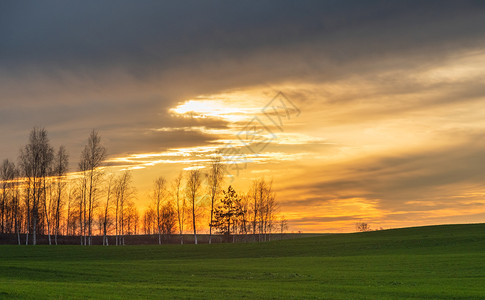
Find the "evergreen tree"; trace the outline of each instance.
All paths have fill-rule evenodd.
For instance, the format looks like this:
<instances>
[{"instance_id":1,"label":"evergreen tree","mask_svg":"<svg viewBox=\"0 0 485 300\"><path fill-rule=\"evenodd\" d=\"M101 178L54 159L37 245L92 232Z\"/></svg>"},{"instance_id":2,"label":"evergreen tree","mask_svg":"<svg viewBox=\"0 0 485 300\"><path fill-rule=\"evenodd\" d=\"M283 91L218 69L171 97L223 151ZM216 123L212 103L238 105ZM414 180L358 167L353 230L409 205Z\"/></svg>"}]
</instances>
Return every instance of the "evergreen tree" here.
<instances>
[{"instance_id":1,"label":"evergreen tree","mask_svg":"<svg viewBox=\"0 0 485 300\"><path fill-rule=\"evenodd\" d=\"M220 233L224 234L228 241L231 236L231 232L235 233L237 229L238 223L238 219L243 216L244 212L241 199L230 185L227 190L228 191L223 191L224 195L223 199L221 199L220 203L214 211L214 218L211 225ZM234 235L232 240L234 243Z\"/></svg>"}]
</instances>

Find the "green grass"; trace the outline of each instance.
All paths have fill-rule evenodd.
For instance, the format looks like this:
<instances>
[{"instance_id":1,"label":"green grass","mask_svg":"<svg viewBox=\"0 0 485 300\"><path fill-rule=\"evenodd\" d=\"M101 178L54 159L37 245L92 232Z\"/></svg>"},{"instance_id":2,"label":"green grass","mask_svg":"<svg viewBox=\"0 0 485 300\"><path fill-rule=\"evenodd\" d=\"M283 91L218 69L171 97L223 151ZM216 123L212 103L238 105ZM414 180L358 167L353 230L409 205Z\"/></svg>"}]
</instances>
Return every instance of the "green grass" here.
<instances>
[{"instance_id":1,"label":"green grass","mask_svg":"<svg viewBox=\"0 0 485 300\"><path fill-rule=\"evenodd\" d=\"M485 224L469 224L412 228L353 234L342 234L254 244L175 245L157 246L93 247L71 246L0 246L0 298L168 298L245 298L249 299L268 298L383 299L485 299Z\"/></svg>"}]
</instances>

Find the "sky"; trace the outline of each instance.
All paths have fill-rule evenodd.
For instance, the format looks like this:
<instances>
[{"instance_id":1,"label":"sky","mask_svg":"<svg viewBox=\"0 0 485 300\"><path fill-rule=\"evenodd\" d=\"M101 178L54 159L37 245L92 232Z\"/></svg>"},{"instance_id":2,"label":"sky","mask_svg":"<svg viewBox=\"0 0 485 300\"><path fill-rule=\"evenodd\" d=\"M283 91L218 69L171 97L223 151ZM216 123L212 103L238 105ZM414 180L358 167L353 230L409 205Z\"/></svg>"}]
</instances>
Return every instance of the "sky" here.
<instances>
[{"instance_id":1,"label":"sky","mask_svg":"<svg viewBox=\"0 0 485 300\"><path fill-rule=\"evenodd\" d=\"M366 222L376 229L450 223L485 222L485 2L477 1L264 1L0 1L0 157L15 160L34 126L46 127L53 146L65 145L69 151L71 171L76 171L80 153L92 128L98 130L109 153L106 163L112 172L132 170L139 206L148 205L150 187L159 175L170 179L183 170L205 167L215 154L222 155L228 168L225 180L243 194L256 177L272 180L282 214L288 219L291 231L316 232L353 232L356 222Z\"/></svg>"}]
</instances>

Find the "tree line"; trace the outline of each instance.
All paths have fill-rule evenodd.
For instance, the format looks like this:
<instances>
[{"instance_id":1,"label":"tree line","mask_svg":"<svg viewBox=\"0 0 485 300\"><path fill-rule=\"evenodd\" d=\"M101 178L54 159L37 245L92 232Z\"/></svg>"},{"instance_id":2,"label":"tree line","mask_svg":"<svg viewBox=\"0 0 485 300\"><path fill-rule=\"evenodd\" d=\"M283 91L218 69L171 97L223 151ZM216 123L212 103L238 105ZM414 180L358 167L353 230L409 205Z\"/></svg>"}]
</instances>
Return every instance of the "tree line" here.
<instances>
[{"instance_id":1,"label":"tree line","mask_svg":"<svg viewBox=\"0 0 485 300\"><path fill-rule=\"evenodd\" d=\"M274 232L284 232L287 228L286 220L277 216L276 195L272 188L272 182L263 178L255 180L247 192L238 194L231 185L224 189L225 166L219 157L213 157L205 172L197 168L181 172L172 181L162 176L154 180L149 205L141 214L136 204L136 194L130 170L108 174L104 162L108 154L97 131L92 130L80 155L77 170L69 172L69 156L64 145L55 150L50 144L47 132L44 128L33 128L30 133L28 143L20 149L17 162L5 158L0 166L0 225L1 233L15 234L18 244L37 245L37 235L47 236L49 244L58 244L58 236L78 236L80 245L92 245L93 235L102 236L103 245L108 245L110 236L115 245L125 245L125 236L139 234L158 235L158 243L162 244L166 236L179 235L180 243L184 244L184 234L192 232L197 245L198 228L209 226L209 244L214 234L223 235L227 241L235 241L236 236L244 236L246 240L267 241Z\"/></svg>"}]
</instances>

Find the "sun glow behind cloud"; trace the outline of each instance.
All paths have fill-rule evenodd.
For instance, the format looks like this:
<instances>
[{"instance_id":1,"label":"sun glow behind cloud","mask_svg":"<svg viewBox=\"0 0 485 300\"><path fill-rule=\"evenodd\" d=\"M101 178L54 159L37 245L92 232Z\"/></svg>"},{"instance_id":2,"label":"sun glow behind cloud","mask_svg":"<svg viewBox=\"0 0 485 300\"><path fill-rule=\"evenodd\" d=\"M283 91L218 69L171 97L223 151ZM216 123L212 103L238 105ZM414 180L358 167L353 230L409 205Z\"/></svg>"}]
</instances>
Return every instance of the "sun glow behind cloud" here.
<instances>
[{"instance_id":1,"label":"sun glow behind cloud","mask_svg":"<svg viewBox=\"0 0 485 300\"><path fill-rule=\"evenodd\" d=\"M260 175L274 179L274 188L292 230L317 231L353 231L355 221L367 221L375 228L447 223L480 222L485 220L483 183L485 179L485 66L483 5L475 1L455 2L407 2L397 7L379 2L358 2L350 6L344 2L278 2L278 10L270 3L255 6L240 2L208 10L206 4L182 5L156 1L138 5L99 5L75 6L59 1L44 10L45 4L27 10L21 5L6 5L0 59L0 120L2 131L1 158L16 159L19 146L25 144L28 131L34 126L45 126L54 145L64 144L71 155L71 169L76 171L79 155L87 134L93 127L99 130L110 154L106 171L133 170L140 204L148 204L152 180L162 174L169 180L181 170L206 166L214 156L225 154L227 166L233 169L226 183L235 185L238 192L245 191L250 180ZM301 115L288 118L283 114L266 113L262 111L280 90L301 110ZM268 118L277 116L286 122L280 126ZM252 120L259 120L263 124L246 127ZM118 15L131 16L120 23ZM85 24L96 24L96 31Z\"/></svg>"},{"instance_id":2,"label":"sun glow behind cloud","mask_svg":"<svg viewBox=\"0 0 485 300\"><path fill-rule=\"evenodd\" d=\"M274 179L274 186L281 204L281 211L290 222L292 230L315 231L353 231L355 222L364 221L371 223L374 228L421 225L451 222L478 221L485 216L485 206L480 186L473 185L464 189L460 181L480 182L482 174L473 167L483 162L485 121L484 97L482 91L485 60L483 53L463 53L437 65L428 65L415 69L357 75L320 82L282 82L271 87L261 86L248 87L188 98L165 109L173 123L149 124L142 133L181 137L184 147L165 147L163 140L144 152L117 153L107 160L111 171L132 170L139 189L139 202L148 204L152 179L162 174L169 179L181 171L206 167L215 156L221 156L231 173L226 176L226 183L236 185L238 191L246 191L252 179L261 176ZM284 126L278 128L262 110L281 90L301 111L301 116L284 119ZM189 142L192 136L204 136L206 140L195 145ZM259 137L268 140L268 144L255 152ZM257 132L246 125L257 118L260 122ZM223 153L229 149L236 151L231 154Z\"/></svg>"},{"instance_id":3,"label":"sun glow behind cloud","mask_svg":"<svg viewBox=\"0 0 485 300\"><path fill-rule=\"evenodd\" d=\"M186 120L206 118L219 119L226 121L224 127L199 126L181 126L153 128L149 131L164 133L181 133L194 132L210 136L211 140L203 145L179 148L171 148L158 152L128 154L110 158L107 162L115 168L121 170L135 170L140 177L145 177L140 170L164 168L186 170L204 168L217 156L221 157L227 171L227 183L236 184L240 189L244 190L248 188L252 180L261 175L271 179L278 176L271 166L306 160L314 155L313 151L305 151L307 145L313 146L327 143L323 138L310 136L302 132L295 131L292 124L298 124L297 118L286 124L285 131L280 130L266 118L263 109L278 93L266 87L254 87L243 90L236 90L213 95L201 96L181 102L169 110L173 118ZM264 120L254 126L260 128L270 129L278 134L263 130L259 131L246 126L257 117ZM252 146L258 144L260 138L269 140L267 145L255 152Z\"/></svg>"},{"instance_id":4,"label":"sun glow behind cloud","mask_svg":"<svg viewBox=\"0 0 485 300\"><path fill-rule=\"evenodd\" d=\"M112 156L108 162L115 168L133 170L139 174L140 182L150 182L155 170L166 170L169 177L179 171L205 167L216 156L223 156L223 152L229 148L237 152L224 162L231 168L235 162L243 166L227 177L228 183L235 184L244 191L255 176L273 177L283 211L295 230L314 231L352 231L356 221L366 221L377 227L388 227L446 222L446 218L460 220L452 213L476 219L484 213L483 204L469 192L481 193L476 187L465 190L455 187L447 187L447 177L453 177L474 153L461 155L458 151L473 140L476 147L481 147L480 137L485 127L485 113L482 96L462 92L464 83L481 83L476 74L483 74L474 64L483 64L483 54L464 55L449 59L445 64L427 66L416 69L358 76L323 82L284 82L269 88L265 86L249 87L194 97L177 103L167 110L172 119L184 121L172 126L150 127L147 132L182 135L192 133L208 137L206 142L186 147L168 147L158 151ZM263 109L281 89L301 110L301 117L289 118L281 129L269 120ZM257 143L257 137L270 141L259 151L250 151ZM260 121L259 129L269 130L251 131L247 124L255 119ZM192 120L219 120L223 123L199 123ZM467 102L466 106L455 95L462 95ZM434 170L447 165L441 172ZM145 183L145 190L151 188Z\"/></svg>"},{"instance_id":5,"label":"sun glow behind cloud","mask_svg":"<svg viewBox=\"0 0 485 300\"><path fill-rule=\"evenodd\" d=\"M262 94L257 90L251 90L249 91L238 91L205 96L200 96L195 99L190 99L182 102L175 107L170 109L169 112L181 117L192 118L218 118L232 123L246 121L249 116L253 116L261 113L262 106L257 100L261 100Z\"/></svg>"},{"instance_id":6,"label":"sun glow behind cloud","mask_svg":"<svg viewBox=\"0 0 485 300\"><path fill-rule=\"evenodd\" d=\"M220 156L229 148L237 150L239 159L247 163L261 163L267 161L284 161L296 159L302 155L301 151L297 152L279 151L263 151L255 152L250 149L252 144L259 143L258 139L271 139L267 145L294 145L321 144L325 142L322 138L309 136L303 133L278 131L278 134L274 134L278 129L267 120L256 124L256 131L246 125L256 118L266 118L263 109L277 92L266 87L254 87L243 90L236 90L213 95L206 95L184 101L169 110L173 118L211 118L222 119L227 122L224 128L214 128L205 126L164 127L149 129L155 132L197 132L211 136L212 140L208 144L193 147L175 148L155 153L140 153L110 158L107 163L133 165L139 167L147 167L165 163L170 164L176 163L189 164L207 163L216 155Z\"/></svg>"},{"instance_id":7,"label":"sun glow behind cloud","mask_svg":"<svg viewBox=\"0 0 485 300\"><path fill-rule=\"evenodd\" d=\"M367 221L386 228L406 224L417 224L415 219L403 220L406 208L413 205L414 192L402 189L399 193L411 204L403 204L393 199L392 186L404 181L430 181L430 186L436 185L418 161L412 160L400 170L393 171L394 165L385 162L432 151L441 151L468 140L467 130L483 130L485 109L480 101L471 102L465 109L459 101L448 101L441 106L435 105L436 99L443 99L452 87L435 86L433 80L450 70L456 70L456 65L472 65L471 61L462 64L460 56L444 65L414 70L412 76L390 73L378 78L353 77L330 82L315 83L285 82L272 89L259 86L209 95L203 95L181 102L168 110L174 119L216 119L225 121L224 126L199 125L152 128L153 132L198 133L211 137L207 143L196 146L167 149L159 152L133 154L111 158L110 163L129 169L141 169L172 165L180 169L202 168L229 147L238 150L226 164L232 168L234 161L245 166L227 178L237 182L244 191L251 179L260 174L274 179L283 210L294 227L309 231L352 231L356 221ZM301 108L303 117L289 119L281 129L268 120L263 110L276 94L275 90L280 90ZM480 213L481 209L457 207L447 200L440 207L426 206L430 213L426 216L420 212L409 210L408 215L420 215L421 224L429 224L440 215L450 217L449 213L455 211L464 214ZM246 125L256 118L260 121L260 129L270 129L257 131L257 138L264 138L270 141L261 151L251 151L251 146L257 144ZM416 91L397 93L403 85L416 84L416 78L420 78L420 87ZM429 188L422 191L425 204L433 197ZM460 194L447 189L440 196L457 198ZM470 80L464 71L455 82ZM398 75L404 81L390 85ZM294 193L287 189L292 186L299 186ZM469 201L469 195L457 202ZM458 108L461 114L453 114ZM320 170L326 170L323 176Z\"/></svg>"}]
</instances>

